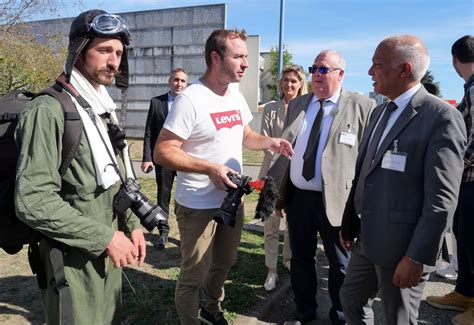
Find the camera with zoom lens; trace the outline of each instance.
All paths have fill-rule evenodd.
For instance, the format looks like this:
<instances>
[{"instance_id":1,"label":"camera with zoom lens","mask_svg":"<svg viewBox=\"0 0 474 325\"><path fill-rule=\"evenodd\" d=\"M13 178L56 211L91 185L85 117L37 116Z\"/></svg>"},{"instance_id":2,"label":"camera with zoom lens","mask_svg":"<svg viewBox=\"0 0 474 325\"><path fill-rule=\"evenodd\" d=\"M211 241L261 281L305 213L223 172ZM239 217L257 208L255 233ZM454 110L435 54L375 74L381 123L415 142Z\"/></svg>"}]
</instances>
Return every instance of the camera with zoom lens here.
<instances>
[{"instance_id":1,"label":"camera with zoom lens","mask_svg":"<svg viewBox=\"0 0 474 325\"><path fill-rule=\"evenodd\" d=\"M145 227L150 232L156 227L161 227L164 225L168 226L168 216L160 207L152 203L140 190L140 186L136 180L132 178L128 178L121 186L120 189L113 199L113 204L114 210L118 213L124 213L129 207L140 220L141 225Z\"/></svg>"},{"instance_id":2,"label":"camera with zoom lens","mask_svg":"<svg viewBox=\"0 0 474 325\"><path fill-rule=\"evenodd\" d=\"M252 192L254 188L250 186L251 177L242 175L227 173L227 177L235 184L237 185L237 188L229 188L227 191L228 193L223 202L218 212L213 218L216 222L225 224L234 227L236 222L236 215L239 207L241 203L241 199L244 194L248 195Z\"/></svg>"}]
</instances>

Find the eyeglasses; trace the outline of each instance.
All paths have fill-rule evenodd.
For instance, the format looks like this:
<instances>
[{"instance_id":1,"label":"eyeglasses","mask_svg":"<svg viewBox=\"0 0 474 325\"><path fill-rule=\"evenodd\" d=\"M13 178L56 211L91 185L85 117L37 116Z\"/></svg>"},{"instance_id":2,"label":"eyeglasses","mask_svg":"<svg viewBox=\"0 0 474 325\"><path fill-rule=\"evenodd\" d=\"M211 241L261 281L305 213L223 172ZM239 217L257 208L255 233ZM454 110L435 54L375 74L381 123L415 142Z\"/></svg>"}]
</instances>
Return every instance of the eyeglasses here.
<instances>
[{"instance_id":1,"label":"eyeglasses","mask_svg":"<svg viewBox=\"0 0 474 325\"><path fill-rule=\"evenodd\" d=\"M112 35L116 35L122 33L124 33L130 40L131 38L128 27L120 16L116 15L108 14L102 14L94 17L91 23L90 22L89 31L91 27L95 32L101 35L105 35L107 36Z\"/></svg>"},{"instance_id":2,"label":"eyeglasses","mask_svg":"<svg viewBox=\"0 0 474 325\"><path fill-rule=\"evenodd\" d=\"M309 67L309 73L314 74L318 73L322 75L325 75L333 71L340 70L342 69L340 68L336 68L322 67L324 66L319 67L315 65Z\"/></svg>"}]
</instances>

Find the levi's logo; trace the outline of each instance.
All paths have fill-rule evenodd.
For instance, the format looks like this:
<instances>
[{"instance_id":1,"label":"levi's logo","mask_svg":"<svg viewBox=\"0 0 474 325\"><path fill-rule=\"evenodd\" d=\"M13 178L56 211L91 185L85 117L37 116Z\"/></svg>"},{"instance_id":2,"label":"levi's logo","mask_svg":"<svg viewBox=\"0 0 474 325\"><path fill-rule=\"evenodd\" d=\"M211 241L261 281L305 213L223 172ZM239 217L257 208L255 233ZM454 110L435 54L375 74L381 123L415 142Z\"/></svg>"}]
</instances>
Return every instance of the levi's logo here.
<instances>
[{"instance_id":1,"label":"levi's logo","mask_svg":"<svg viewBox=\"0 0 474 325\"><path fill-rule=\"evenodd\" d=\"M229 111L216 113L211 113L210 115L213 122L215 126L217 131L218 131L222 128L227 128L231 129L233 126L238 125L242 125L242 120L240 112L240 110L233 110Z\"/></svg>"}]
</instances>

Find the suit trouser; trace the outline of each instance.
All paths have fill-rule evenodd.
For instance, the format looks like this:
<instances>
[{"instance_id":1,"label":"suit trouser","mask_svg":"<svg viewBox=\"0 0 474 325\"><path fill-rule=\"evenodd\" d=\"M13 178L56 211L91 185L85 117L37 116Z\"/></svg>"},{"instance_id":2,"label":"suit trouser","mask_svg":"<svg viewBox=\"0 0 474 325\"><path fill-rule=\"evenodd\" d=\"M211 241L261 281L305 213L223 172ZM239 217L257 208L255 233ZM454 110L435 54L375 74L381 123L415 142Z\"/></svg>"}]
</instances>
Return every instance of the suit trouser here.
<instances>
[{"instance_id":1,"label":"suit trouser","mask_svg":"<svg viewBox=\"0 0 474 325\"><path fill-rule=\"evenodd\" d=\"M282 218L274 214L264 220L264 236L265 260L265 264L267 268L277 268L278 250L280 234L280 223ZM289 244L288 226L287 224L284 235L283 258L283 262L289 261L291 258L291 252Z\"/></svg>"},{"instance_id":2,"label":"suit trouser","mask_svg":"<svg viewBox=\"0 0 474 325\"><path fill-rule=\"evenodd\" d=\"M418 310L425 285L428 278L428 273L423 274L419 284L415 287L404 289L394 286L392 281L395 270L381 267L372 263L366 255L363 246L362 240L357 240L352 252L345 279L340 291L341 301L348 325L370 324L374 325L374 315L371 307L373 300L379 291L382 302L385 316L385 320L384 324L391 325L400 325L417 324Z\"/></svg>"},{"instance_id":3,"label":"suit trouser","mask_svg":"<svg viewBox=\"0 0 474 325\"><path fill-rule=\"evenodd\" d=\"M177 219L180 236L181 266L175 292L175 305L182 325L195 324L201 324L197 318L199 307L199 290L202 286L204 293L204 308L210 313L214 315L220 311L220 304L224 299L224 284L229 270L235 261L240 240L243 223L243 205L239 208L236 218L236 224L234 228L227 225L215 223L212 218L219 209L193 209L185 207L175 202L175 212Z\"/></svg>"},{"instance_id":4,"label":"suit trouser","mask_svg":"<svg viewBox=\"0 0 474 325\"><path fill-rule=\"evenodd\" d=\"M289 230L290 246L292 251L291 266L291 281L298 313L302 316L311 318L316 316L317 303L316 299L317 287L317 276L315 264L315 256L317 245L317 233L319 232L329 264L328 289L332 305L328 315L333 323L344 321L344 317L339 297L339 289L343 282L346 271L346 267L350 256L339 243L339 227L331 226L326 215L321 192L302 190L290 184L287 195L287 215Z\"/></svg>"},{"instance_id":5,"label":"suit trouser","mask_svg":"<svg viewBox=\"0 0 474 325\"><path fill-rule=\"evenodd\" d=\"M155 171L157 187L157 203L164 211L169 216L169 208L171 196L171 193L175 176L176 176L176 171L163 167L159 165L155 165Z\"/></svg>"},{"instance_id":6,"label":"suit trouser","mask_svg":"<svg viewBox=\"0 0 474 325\"><path fill-rule=\"evenodd\" d=\"M461 184L457 208L454 217L453 224L453 228L457 241L458 275L455 291L466 296L474 297L474 240L472 236L472 229L474 229L474 182L463 182Z\"/></svg>"}]
</instances>

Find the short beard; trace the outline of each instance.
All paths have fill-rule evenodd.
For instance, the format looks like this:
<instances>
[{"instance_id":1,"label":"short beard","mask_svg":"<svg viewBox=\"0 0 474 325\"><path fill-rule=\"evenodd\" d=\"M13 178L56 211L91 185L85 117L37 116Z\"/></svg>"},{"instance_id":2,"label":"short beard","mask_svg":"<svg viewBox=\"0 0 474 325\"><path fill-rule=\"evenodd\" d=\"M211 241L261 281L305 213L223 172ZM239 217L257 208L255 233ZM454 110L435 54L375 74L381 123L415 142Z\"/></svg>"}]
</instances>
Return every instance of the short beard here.
<instances>
[{"instance_id":1,"label":"short beard","mask_svg":"<svg viewBox=\"0 0 474 325\"><path fill-rule=\"evenodd\" d=\"M100 70L96 72L95 72L93 76L92 76L95 81L100 84L104 86L108 86L112 84L114 82L115 76L117 73L116 71L113 76L114 77L109 78L107 75L108 70Z\"/></svg>"}]
</instances>

